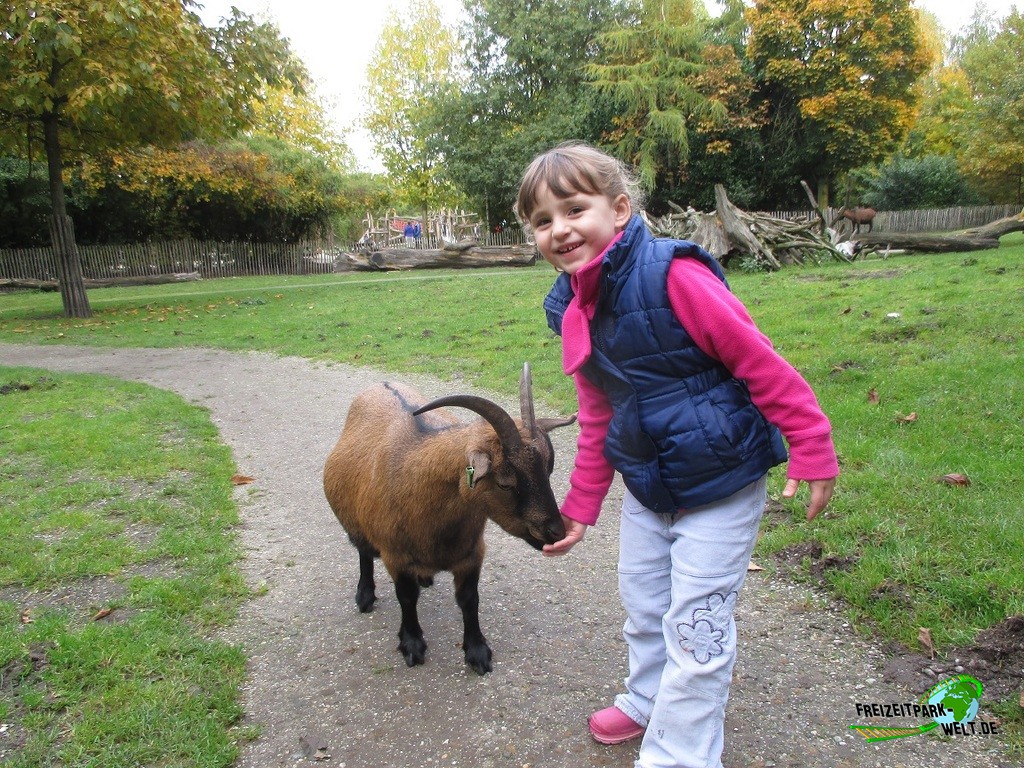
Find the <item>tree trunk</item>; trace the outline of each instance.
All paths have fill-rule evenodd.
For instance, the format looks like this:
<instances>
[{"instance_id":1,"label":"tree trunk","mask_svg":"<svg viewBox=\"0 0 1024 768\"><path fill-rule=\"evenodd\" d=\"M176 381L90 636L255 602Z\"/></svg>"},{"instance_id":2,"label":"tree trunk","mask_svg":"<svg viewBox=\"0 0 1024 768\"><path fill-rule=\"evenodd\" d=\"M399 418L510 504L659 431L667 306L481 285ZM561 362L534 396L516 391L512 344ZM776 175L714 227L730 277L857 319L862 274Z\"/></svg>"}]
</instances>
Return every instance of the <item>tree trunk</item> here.
<instances>
[{"instance_id":1,"label":"tree trunk","mask_svg":"<svg viewBox=\"0 0 1024 768\"><path fill-rule=\"evenodd\" d=\"M89 318L92 314L84 283L80 258L75 240L73 222L69 216L50 216L50 231L52 245L57 256L57 267L58 279L65 316L77 318Z\"/></svg>"},{"instance_id":2,"label":"tree trunk","mask_svg":"<svg viewBox=\"0 0 1024 768\"><path fill-rule=\"evenodd\" d=\"M73 222L66 213L62 167L62 154L59 139L57 114L49 112L43 119L44 134L52 212L50 227L51 242L55 253L64 313L66 317L89 318L92 314L84 284L80 258L75 239Z\"/></svg>"},{"instance_id":3,"label":"tree trunk","mask_svg":"<svg viewBox=\"0 0 1024 768\"><path fill-rule=\"evenodd\" d=\"M968 236L975 236L985 238L1000 238L1007 233L1018 231L1024 231L1024 208L1020 213L1014 216L997 220L986 225L980 227L963 230L956 234Z\"/></svg>"},{"instance_id":4,"label":"tree trunk","mask_svg":"<svg viewBox=\"0 0 1024 768\"><path fill-rule=\"evenodd\" d=\"M821 208L815 196L807 182L802 179L800 183L807 196L812 209L819 219L821 226L818 234L824 235L828 228L828 224Z\"/></svg>"},{"instance_id":5,"label":"tree trunk","mask_svg":"<svg viewBox=\"0 0 1024 768\"><path fill-rule=\"evenodd\" d=\"M440 268L463 268L497 266L528 266L536 263L536 250L534 245L510 246L480 246L469 243L438 249L393 248L352 254L348 254L347 268L359 270L379 270L383 271Z\"/></svg>"},{"instance_id":6,"label":"tree trunk","mask_svg":"<svg viewBox=\"0 0 1024 768\"><path fill-rule=\"evenodd\" d=\"M86 289L108 287L124 287L144 285L151 285L201 280L201 276L198 271L186 273L176 273L153 275L89 279L84 279L83 284ZM23 288L44 291L58 291L61 287L62 281L19 278L0 278L0 288L6 287Z\"/></svg>"},{"instance_id":7,"label":"tree trunk","mask_svg":"<svg viewBox=\"0 0 1024 768\"><path fill-rule=\"evenodd\" d=\"M942 253L981 250L999 247L999 239L995 237L986 237L962 233L934 234L918 233L872 232L853 235L852 239L864 245L877 249L890 247L920 252Z\"/></svg>"},{"instance_id":8,"label":"tree trunk","mask_svg":"<svg viewBox=\"0 0 1024 768\"><path fill-rule=\"evenodd\" d=\"M829 207L830 193L829 177L825 177L819 178L817 186L817 203L821 208L826 209Z\"/></svg>"}]
</instances>

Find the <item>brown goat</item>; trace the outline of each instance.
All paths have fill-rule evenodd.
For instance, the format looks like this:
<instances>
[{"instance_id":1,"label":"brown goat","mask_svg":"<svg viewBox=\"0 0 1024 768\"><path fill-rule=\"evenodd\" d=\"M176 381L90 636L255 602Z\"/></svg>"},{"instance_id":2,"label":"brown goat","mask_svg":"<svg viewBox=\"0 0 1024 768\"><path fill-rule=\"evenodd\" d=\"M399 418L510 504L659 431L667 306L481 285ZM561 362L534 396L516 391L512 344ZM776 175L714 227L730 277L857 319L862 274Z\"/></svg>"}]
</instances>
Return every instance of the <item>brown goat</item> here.
<instances>
[{"instance_id":1,"label":"brown goat","mask_svg":"<svg viewBox=\"0 0 1024 768\"><path fill-rule=\"evenodd\" d=\"M520 384L522 419L518 424L499 406L478 396L454 395L426 403L416 391L388 382L358 394L350 407L340 438L325 462L323 479L326 498L359 554L360 574L355 599L360 612L370 612L375 601L374 558L379 555L392 578L401 610L400 649L408 666L423 664L427 647L416 611L420 588L431 584L435 573L448 570L453 574L456 600L463 615L465 660L479 675L491 670L491 650L480 629L478 584L485 550L483 534L488 519L537 548L564 538L565 530L549 480L554 464L554 451L547 433L576 419L535 419L528 368L526 364ZM484 418L467 424L460 423L444 406L468 408Z\"/></svg>"},{"instance_id":2,"label":"brown goat","mask_svg":"<svg viewBox=\"0 0 1024 768\"><path fill-rule=\"evenodd\" d=\"M860 226L865 223L868 228L867 232L871 232L873 221L877 213L875 209L867 207L860 207L848 208L844 207L839 210L839 216L848 220L853 224L855 233L859 233Z\"/></svg>"}]
</instances>

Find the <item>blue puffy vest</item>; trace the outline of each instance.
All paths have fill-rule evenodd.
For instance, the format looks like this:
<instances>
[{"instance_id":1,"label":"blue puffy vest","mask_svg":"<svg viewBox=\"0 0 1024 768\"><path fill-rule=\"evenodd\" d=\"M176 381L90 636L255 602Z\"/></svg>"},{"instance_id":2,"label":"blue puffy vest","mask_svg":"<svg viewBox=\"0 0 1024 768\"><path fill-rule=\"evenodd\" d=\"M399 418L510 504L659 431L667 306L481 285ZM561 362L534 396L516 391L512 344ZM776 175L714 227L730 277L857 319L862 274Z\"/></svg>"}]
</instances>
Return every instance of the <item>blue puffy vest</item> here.
<instances>
[{"instance_id":1,"label":"blue puffy vest","mask_svg":"<svg viewBox=\"0 0 1024 768\"><path fill-rule=\"evenodd\" d=\"M590 327L592 353L580 372L608 395L613 411L604 448L606 459L622 476L627 489L649 509L668 514L726 498L764 475L769 468L786 460L787 454L781 436L752 402L746 385L697 346L672 311L667 292L668 271L674 257L688 256L701 260L725 283L725 276L716 260L700 246L687 241L653 238L639 216L632 216L620 241L605 255L597 311ZM544 302L550 328L560 336L564 312L573 296L568 274L560 275Z\"/></svg>"}]
</instances>

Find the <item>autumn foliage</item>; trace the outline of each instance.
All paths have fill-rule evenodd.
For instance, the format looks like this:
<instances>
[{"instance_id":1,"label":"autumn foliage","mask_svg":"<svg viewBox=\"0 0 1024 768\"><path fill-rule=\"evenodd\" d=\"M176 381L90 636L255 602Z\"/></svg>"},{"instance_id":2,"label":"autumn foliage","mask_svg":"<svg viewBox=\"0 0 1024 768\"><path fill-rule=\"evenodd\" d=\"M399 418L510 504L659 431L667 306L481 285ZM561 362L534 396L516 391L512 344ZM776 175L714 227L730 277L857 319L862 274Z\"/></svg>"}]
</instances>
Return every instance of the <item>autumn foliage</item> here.
<instances>
[{"instance_id":1,"label":"autumn foliage","mask_svg":"<svg viewBox=\"0 0 1024 768\"><path fill-rule=\"evenodd\" d=\"M838 172L883 159L899 147L910 129L915 115L916 101L915 82L928 69L930 50L922 43L918 21L907 0L865 0L853 3L838 3L833 0L758 0L749 12L750 34L747 53L776 104L794 103L804 127L804 138L817 155L820 180Z\"/></svg>"},{"instance_id":2,"label":"autumn foliage","mask_svg":"<svg viewBox=\"0 0 1024 768\"><path fill-rule=\"evenodd\" d=\"M74 186L76 207L83 212L81 230L82 241L101 238L130 240L184 237L225 240L294 241L329 227L331 216L338 211L342 177L322 160L274 140L264 139L212 146L197 141L169 149L146 147L114 153L82 164Z\"/></svg>"}]
</instances>

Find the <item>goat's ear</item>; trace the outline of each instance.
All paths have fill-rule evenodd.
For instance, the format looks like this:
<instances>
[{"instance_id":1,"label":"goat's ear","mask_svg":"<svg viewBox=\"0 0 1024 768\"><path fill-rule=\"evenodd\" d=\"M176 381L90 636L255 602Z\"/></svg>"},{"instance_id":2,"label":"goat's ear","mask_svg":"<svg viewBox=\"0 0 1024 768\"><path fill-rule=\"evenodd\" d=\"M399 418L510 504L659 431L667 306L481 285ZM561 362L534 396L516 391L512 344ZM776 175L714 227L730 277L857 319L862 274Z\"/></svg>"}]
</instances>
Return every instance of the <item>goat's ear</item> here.
<instances>
[{"instance_id":1,"label":"goat's ear","mask_svg":"<svg viewBox=\"0 0 1024 768\"><path fill-rule=\"evenodd\" d=\"M471 477L470 486L474 484L489 473L491 466L491 457L487 452L477 449L471 449L467 451L467 475Z\"/></svg>"},{"instance_id":2,"label":"goat's ear","mask_svg":"<svg viewBox=\"0 0 1024 768\"><path fill-rule=\"evenodd\" d=\"M537 419L537 426L542 433L547 433L554 429L569 425L576 421L577 415L573 414L572 416L564 418L543 418Z\"/></svg>"}]
</instances>

